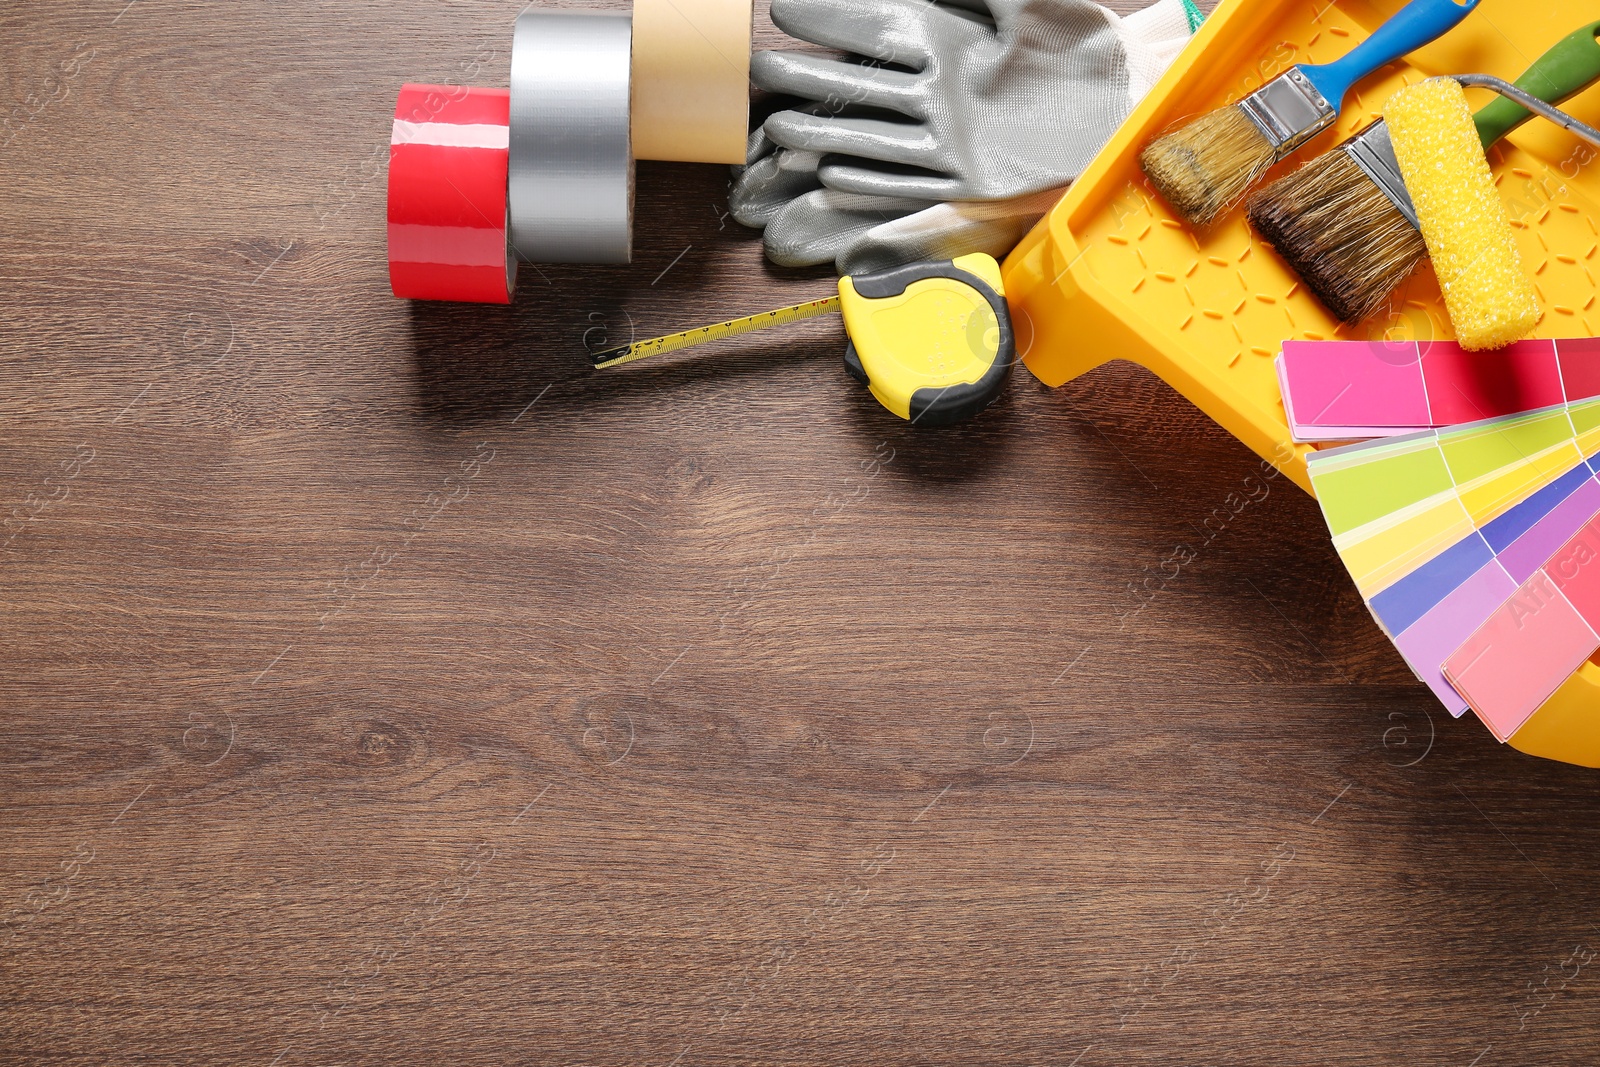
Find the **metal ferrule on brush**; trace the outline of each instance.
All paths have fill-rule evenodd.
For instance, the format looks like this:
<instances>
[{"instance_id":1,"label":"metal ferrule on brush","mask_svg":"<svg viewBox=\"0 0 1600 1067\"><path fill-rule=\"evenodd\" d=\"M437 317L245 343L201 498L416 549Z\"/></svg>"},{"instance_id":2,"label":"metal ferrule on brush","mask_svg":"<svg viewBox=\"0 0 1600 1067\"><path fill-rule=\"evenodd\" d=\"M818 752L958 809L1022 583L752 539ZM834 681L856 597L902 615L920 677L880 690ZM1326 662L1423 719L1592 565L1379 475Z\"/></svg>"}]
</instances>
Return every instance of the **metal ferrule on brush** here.
<instances>
[{"instance_id":1,"label":"metal ferrule on brush","mask_svg":"<svg viewBox=\"0 0 1600 1067\"><path fill-rule=\"evenodd\" d=\"M1296 66L1264 85L1240 101L1238 106L1262 131L1280 159L1298 148L1334 123L1337 117L1337 110Z\"/></svg>"},{"instance_id":2,"label":"metal ferrule on brush","mask_svg":"<svg viewBox=\"0 0 1600 1067\"><path fill-rule=\"evenodd\" d=\"M1387 123L1380 120L1339 147L1368 177L1413 227L1420 229L1417 212L1401 172ZM1457 75L1454 79L1462 85L1490 89L1594 143L1600 143L1600 133L1583 124L1564 112L1507 82L1490 75Z\"/></svg>"},{"instance_id":3,"label":"metal ferrule on brush","mask_svg":"<svg viewBox=\"0 0 1600 1067\"><path fill-rule=\"evenodd\" d=\"M1339 147L1366 175L1413 227L1420 229L1418 216L1400 169L1387 124L1380 120Z\"/></svg>"}]
</instances>

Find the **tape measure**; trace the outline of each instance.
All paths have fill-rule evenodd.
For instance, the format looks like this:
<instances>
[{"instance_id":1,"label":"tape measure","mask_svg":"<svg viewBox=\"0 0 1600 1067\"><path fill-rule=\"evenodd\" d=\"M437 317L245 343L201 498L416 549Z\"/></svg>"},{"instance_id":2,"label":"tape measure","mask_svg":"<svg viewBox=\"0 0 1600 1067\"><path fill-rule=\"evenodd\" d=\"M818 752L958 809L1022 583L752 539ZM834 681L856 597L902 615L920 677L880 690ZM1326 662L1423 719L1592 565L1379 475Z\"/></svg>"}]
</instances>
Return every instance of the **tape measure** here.
<instances>
[{"instance_id":1,"label":"tape measure","mask_svg":"<svg viewBox=\"0 0 1600 1067\"><path fill-rule=\"evenodd\" d=\"M1015 341L998 263L989 255L973 254L946 261L914 264L881 272L840 278L838 295L604 351L592 357L595 368L612 367L662 353L835 312L842 313L849 340L844 357L845 366L886 409L918 426L943 427L971 418L989 406L999 395L1016 357Z\"/></svg>"}]
</instances>

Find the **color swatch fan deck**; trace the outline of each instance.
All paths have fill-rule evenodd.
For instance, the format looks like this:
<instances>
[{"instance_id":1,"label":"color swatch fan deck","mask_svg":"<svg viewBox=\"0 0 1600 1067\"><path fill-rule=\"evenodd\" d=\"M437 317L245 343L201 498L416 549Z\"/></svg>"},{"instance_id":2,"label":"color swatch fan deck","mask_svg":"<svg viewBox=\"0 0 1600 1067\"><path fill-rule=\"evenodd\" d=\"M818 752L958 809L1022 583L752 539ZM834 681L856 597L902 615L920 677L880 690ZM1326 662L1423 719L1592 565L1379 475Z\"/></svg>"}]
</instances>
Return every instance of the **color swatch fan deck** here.
<instances>
[{"instance_id":1,"label":"color swatch fan deck","mask_svg":"<svg viewBox=\"0 0 1600 1067\"><path fill-rule=\"evenodd\" d=\"M1411 667L1455 715L1471 707L1503 742L1600 646L1600 399L1591 398L1519 414L1332 449L1309 456L1309 473L1338 550L1374 616ZM1427 353L1415 366L1426 371ZM1415 378L1429 389L1425 372Z\"/></svg>"}]
</instances>

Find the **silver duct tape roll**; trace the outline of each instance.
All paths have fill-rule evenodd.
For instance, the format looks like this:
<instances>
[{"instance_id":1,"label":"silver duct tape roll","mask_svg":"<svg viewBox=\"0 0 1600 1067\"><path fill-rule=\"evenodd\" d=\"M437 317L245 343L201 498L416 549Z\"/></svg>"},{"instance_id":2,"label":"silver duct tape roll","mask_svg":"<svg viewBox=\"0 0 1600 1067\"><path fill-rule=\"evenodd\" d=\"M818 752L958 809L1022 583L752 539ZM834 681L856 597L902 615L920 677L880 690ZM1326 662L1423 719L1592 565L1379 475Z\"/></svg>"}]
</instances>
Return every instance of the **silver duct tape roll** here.
<instances>
[{"instance_id":1,"label":"silver duct tape roll","mask_svg":"<svg viewBox=\"0 0 1600 1067\"><path fill-rule=\"evenodd\" d=\"M630 261L634 173L630 128L632 26L627 13L531 9L518 16L515 25L510 79L509 202L512 243L523 260L552 263L626 263Z\"/></svg>"}]
</instances>

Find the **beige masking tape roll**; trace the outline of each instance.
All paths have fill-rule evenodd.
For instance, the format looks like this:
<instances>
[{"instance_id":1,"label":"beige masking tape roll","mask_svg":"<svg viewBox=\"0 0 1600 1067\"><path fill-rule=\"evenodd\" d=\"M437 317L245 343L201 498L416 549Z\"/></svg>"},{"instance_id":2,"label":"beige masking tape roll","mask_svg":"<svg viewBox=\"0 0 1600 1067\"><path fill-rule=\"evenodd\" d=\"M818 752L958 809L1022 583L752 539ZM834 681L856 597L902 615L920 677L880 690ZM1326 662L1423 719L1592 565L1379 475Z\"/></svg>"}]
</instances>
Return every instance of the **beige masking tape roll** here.
<instances>
[{"instance_id":1,"label":"beige masking tape roll","mask_svg":"<svg viewBox=\"0 0 1600 1067\"><path fill-rule=\"evenodd\" d=\"M751 52L752 0L633 0L633 88L632 139L636 159L737 164L745 164L749 114L749 68Z\"/></svg>"}]
</instances>

